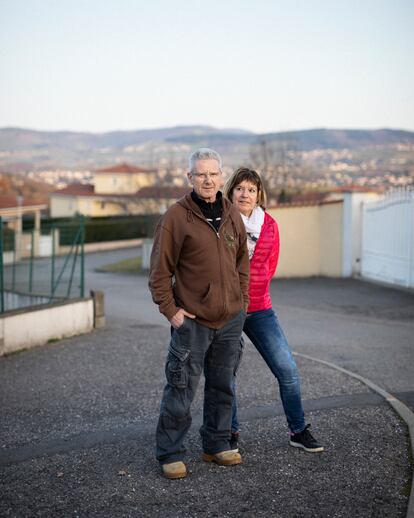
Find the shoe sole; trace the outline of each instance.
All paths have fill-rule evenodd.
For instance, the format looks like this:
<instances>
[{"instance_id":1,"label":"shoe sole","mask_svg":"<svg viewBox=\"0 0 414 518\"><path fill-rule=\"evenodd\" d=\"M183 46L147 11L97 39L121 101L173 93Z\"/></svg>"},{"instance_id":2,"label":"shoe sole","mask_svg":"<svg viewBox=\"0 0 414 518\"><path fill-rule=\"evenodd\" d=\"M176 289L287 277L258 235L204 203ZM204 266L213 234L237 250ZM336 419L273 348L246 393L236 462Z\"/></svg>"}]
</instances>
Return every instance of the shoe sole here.
<instances>
[{"instance_id":1,"label":"shoe sole","mask_svg":"<svg viewBox=\"0 0 414 518\"><path fill-rule=\"evenodd\" d=\"M187 476L187 472L180 472L182 473L170 474L163 473L164 478L171 480L184 478Z\"/></svg>"},{"instance_id":2,"label":"shoe sole","mask_svg":"<svg viewBox=\"0 0 414 518\"><path fill-rule=\"evenodd\" d=\"M204 453L203 452L202 459L205 462L213 462L217 464L222 466L226 466L237 465L242 463L242 459L241 458L237 459L221 460L212 455Z\"/></svg>"},{"instance_id":3,"label":"shoe sole","mask_svg":"<svg viewBox=\"0 0 414 518\"><path fill-rule=\"evenodd\" d=\"M324 447L313 448L313 449L305 447L304 445L290 441L290 445L297 448L300 448L310 453L316 453L324 451Z\"/></svg>"}]
</instances>

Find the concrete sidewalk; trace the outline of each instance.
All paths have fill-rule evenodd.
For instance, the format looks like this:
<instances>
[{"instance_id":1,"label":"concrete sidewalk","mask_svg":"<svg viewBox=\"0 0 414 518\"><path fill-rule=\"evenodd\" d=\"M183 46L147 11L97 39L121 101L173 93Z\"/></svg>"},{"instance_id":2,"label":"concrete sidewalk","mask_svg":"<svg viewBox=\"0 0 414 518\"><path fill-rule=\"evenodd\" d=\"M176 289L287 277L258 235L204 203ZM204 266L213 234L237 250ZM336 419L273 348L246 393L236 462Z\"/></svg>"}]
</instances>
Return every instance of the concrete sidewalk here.
<instances>
[{"instance_id":1,"label":"concrete sidewalk","mask_svg":"<svg viewBox=\"0 0 414 518\"><path fill-rule=\"evenodd\" d=\"M190 477L171 482L162 478L153 454L154 431L164 378L164 361L169 335L168 326L148 323L118 316L110 318L108 327L86 335L0 359L1 448L0 452L1 486L0 516L120 516L225 516L330 517L405 516L411 481L410 451L406 426L382 398L355 379L326 366L298 357L305 408L315 436L326 446L323 454L309 454L288 446L288 431L274 379L250 343L246 348L238 382L238 391L242 429L241 447L245 463L239 466L226 468L202 463L198 430L201 420L201 385L193 406L193 425L187 440ZM292 331L289 308L313 312L312 320L329 318L341 333L340 319L349 317L349 304L344 311L314 303L304 308L309 281L282 281L285 303L279 301L295 349L328 358L328 349L323 336L309 328L307 340L295 341L307 329ZM371 325L373 321L358 322L357 317L348 338L351 348L357 344L358 326ZM409 394L413 385L401 379L395 386ZM319 280L320 293L329 293L330 286ZM404 292L397 293L402 308L407 306ZM401 319L402 337L395 342L404 342L406 328ZM142 281L130 278L131 291ZM384 289L383 304L387 303L391 293ZM376 301L382 289L372 287ZM360 301L360 310L364 312L365 299ZM341 286L342 297L346 297L346 288ZM366 367L361 352L361 369ZM350 291L356 292L351 280ZM399 302L392 299L394 309Z\"/></svg>"}]
</instances>

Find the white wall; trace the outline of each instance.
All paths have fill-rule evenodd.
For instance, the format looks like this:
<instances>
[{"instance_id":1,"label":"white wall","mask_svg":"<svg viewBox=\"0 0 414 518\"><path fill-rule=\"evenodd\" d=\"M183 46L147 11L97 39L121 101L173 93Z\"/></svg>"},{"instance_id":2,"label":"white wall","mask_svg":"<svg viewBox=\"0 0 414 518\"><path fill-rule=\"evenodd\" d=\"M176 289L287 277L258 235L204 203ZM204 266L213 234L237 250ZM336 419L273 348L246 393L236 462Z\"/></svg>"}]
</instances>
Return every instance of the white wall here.
<instances>
[{"instance_id":1,"label":"white wall","mask_svg":"<svg viewBox=\"0 0 414 518\"><path fill-rule=\"evenodd\" d=\"M343 236L343 263L342 267L344 276L350 276L361 274L362 238L362 210L364 202L374 201L378 199L379 195L375 193L369 193L349 192L344 194Z\"/></svg>"},{"instance_id":2,"label":"white wall","mask_svg":"<svg viewBox=\"0 0 414 518\"><path fill-rule=\"evenodd\" d=\"M77 204L77 200L76 196L64 196L60 194L56 195L50 194L50 214L52 218L63 217L71 217L75 215L78 209Z\"/></svg>"},{"instance_id":3,"label":"white wall","mask_svg":"<svg viewBox=\"0 0 414 518\"><path fill-rule=\"evenodd\" d=\"M59 339L92 331L94 324L94 316L93 299L89 298L81 300L68 302L57 305L47 305L41 308L29 308L25 310L20 310L13 314L5 314L0 317L0 356L23 349L45 344L50 340Z\"/></svg>"}]
</instances>

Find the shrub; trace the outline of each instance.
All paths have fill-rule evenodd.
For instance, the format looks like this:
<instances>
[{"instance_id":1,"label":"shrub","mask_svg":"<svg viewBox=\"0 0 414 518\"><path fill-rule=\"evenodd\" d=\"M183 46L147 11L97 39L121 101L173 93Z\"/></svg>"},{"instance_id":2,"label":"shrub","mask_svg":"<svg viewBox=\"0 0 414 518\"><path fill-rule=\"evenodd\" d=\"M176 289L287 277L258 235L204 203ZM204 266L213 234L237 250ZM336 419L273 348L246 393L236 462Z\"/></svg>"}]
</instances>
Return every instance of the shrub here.
<instances>
[{"instance_id":1,"label":"shrub","mask_svg":"<svg viewBox=\"0 0 414 518\"><path fill-rule=\"evenodd\" d=\"M85 226L85 243L90 243L131 239L148 237L152 237L157 222L160 216L151 214L149 215L143 215L115 217L83 218ZM60 245L71 245L77 234L82 220L80 216L72 218L63 218L42 220L41 225L42 234L50 234L52 227L59 229L60 241ZM29 232L33 227L33 222L27 221L24 230Z\"/></svg>"}]
</instances>

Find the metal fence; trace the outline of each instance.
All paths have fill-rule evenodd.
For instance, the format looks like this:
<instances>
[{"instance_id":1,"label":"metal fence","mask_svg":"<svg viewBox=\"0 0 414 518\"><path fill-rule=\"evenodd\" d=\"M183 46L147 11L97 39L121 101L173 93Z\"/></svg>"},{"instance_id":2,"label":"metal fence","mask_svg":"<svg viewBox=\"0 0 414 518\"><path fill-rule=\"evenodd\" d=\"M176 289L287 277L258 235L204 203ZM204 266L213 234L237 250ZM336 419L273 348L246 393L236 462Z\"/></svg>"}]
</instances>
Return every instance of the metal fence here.
<instances>
[{"instance_id":1,"label":"metal fence","mask_svg":"<svg viewBox=\"0 0 414 518\"><path fill-rule=\"evenodd\" d=\"M0 313L24 307L72 298L84 297L84 243L85 229L83 217L67 223L54 224L45 230L46 234L41 234L39 230L33 229L28 232L22 232L22 223L17 218L0 219Z\"/></svg>"},{"instance_id":2,"label":"metal fence","mask_svg":"<svg viewBox=\"0 0 414 518\"><path fill-rule=\"evenodd\" d=\"M414 191L409 188L391 190L382 200L375 202L366 202L363 206L362 255L361 275L367 278L407 287L414 288Z\"/></svg>"}]
</instances>

